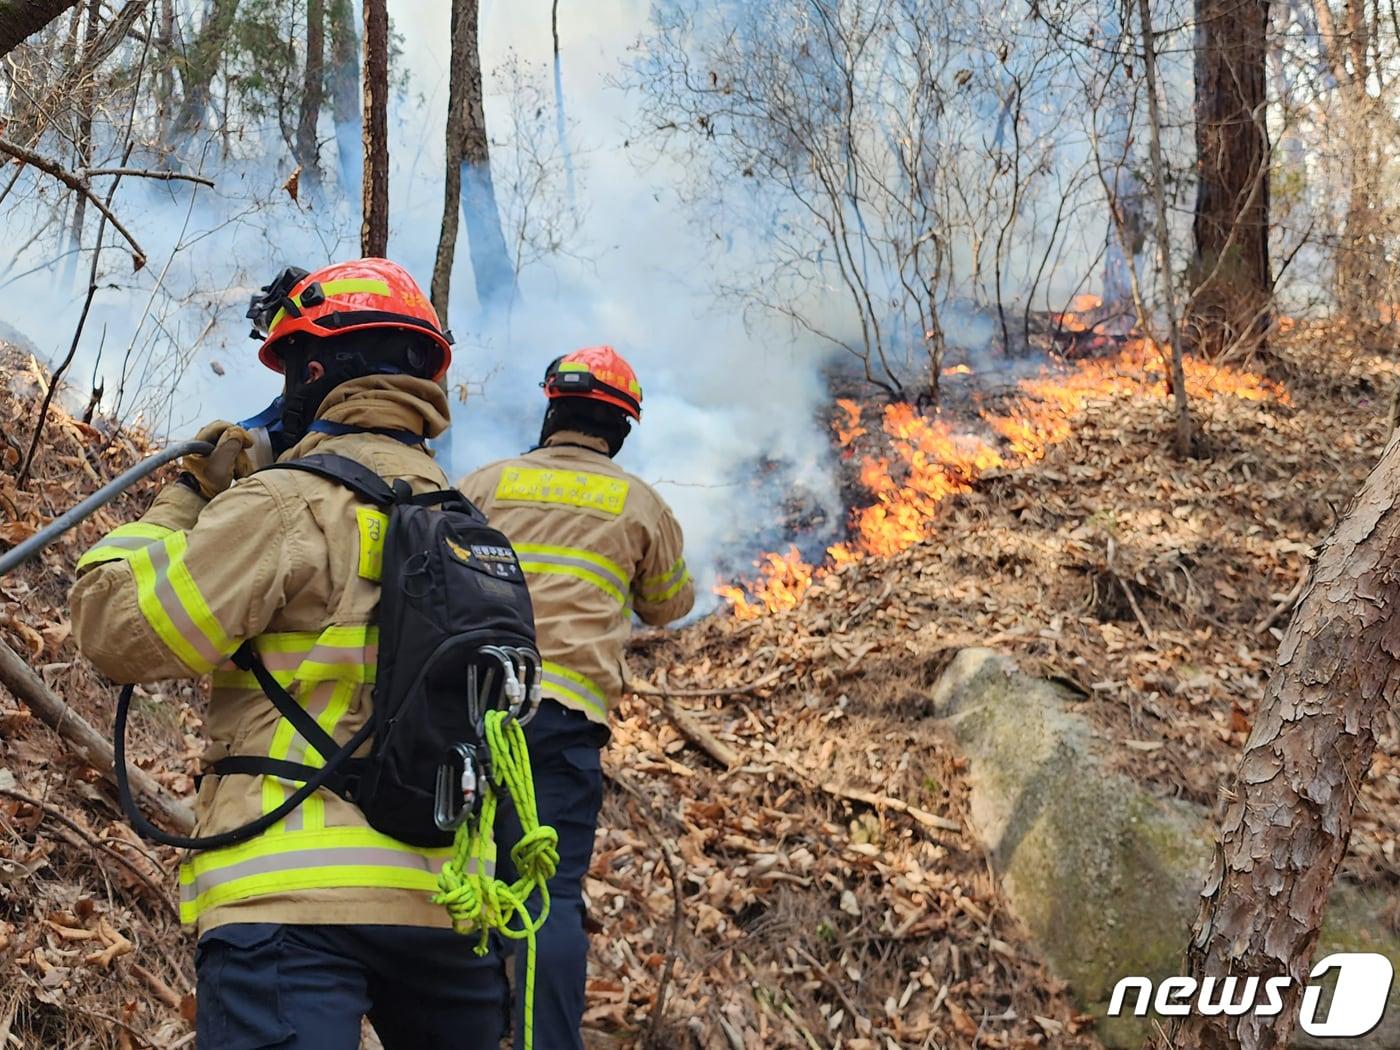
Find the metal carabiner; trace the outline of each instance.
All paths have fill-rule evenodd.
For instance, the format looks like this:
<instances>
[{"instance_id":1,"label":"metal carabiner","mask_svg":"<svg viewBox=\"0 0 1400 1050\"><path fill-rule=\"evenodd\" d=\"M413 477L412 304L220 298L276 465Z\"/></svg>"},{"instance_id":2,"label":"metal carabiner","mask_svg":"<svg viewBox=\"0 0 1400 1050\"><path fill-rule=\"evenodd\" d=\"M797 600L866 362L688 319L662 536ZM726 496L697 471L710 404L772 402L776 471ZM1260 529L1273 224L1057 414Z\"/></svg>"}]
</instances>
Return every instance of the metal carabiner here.
<instances>
[{"instance_id":1,"label":"metal carabiner","mask_svg":"<svg viewBox=\"0 0 1400 1050\"><path fill-rule=\"evenodd\" d=\"M441 831L454 831L476 813L480 799L481 779L475 746L458 742L449 753L448 760L438 767L435 784L434 801L434 823Z\"/></svg>"},{"instance_id":2,"label":"metal carabiner","mask_svg":"<svg viewBox=\"0 0 1400 1050\"><path fill-rule=\"evenodd\" d=\"M467 707L469 720L478 737L482 736L485 709L482 703L479 668L474 663L467 666Z\"/></svg>"},{"instance_id":3,"label":"metal carabiner","mask_svg":"<svg viewBox=\"0 0 1400 1050\"><path fill-rule=\"evenodd\" d=\"M528 648L520 650L523 659L527 666L526 673L521 676L528 684L527 698L522 711L515 712L517 720L522 727L528 725L538 712L542 701L543 672L541 659L537 651Z\"/></svg>"}]
</instances>

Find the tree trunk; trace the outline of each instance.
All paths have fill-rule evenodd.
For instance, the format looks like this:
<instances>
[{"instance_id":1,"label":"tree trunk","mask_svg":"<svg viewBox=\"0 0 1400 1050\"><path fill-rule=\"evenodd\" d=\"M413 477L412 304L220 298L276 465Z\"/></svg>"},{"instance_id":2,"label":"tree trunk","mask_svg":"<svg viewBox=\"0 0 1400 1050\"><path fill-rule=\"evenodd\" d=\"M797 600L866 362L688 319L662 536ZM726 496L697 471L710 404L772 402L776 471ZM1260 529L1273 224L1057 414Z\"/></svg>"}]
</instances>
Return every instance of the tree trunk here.
<instances>
[{"instance_id":1,"label":"tree trunk","mask_svg":"<svg viewBox=\"0 0 1400 1050\"><path fill-rule=\"evenodd\" d=\"M201 128L209 107L213 82L219 70L238 9L240 0L213 0L208 16L189 51L183 67L182 81L184 97L174 127L178 134L188 135Z\"/></svg>"},{"instance_id":2,"label":"tree trunk","mask_svg":"<svg viewBox=\"0 0 1400 1050\"><path fill-rule=\"evenodd\" d=\"M173 103L175 83L174 71L175 53L175 39L174 0L161 0L159 11L159 28L155 42L158 64L158 71L156 79L156 140L163 142L167 139L167 128Z\"/></svg>"},{"instance_id":3,"label":"tree trunk","mask_svg":"<svg viewBox=\"0 0 1400 1050\"><path fill-rule=\"evenodd\" d=\"M1185 385L1181 337L1174 276L1172 271L1170 228L1164 187L1165 169L1161 151L1161 118L1158 94L1155 41L1151 18L1149 0L1137 0L1144 48L1144 71L1149 104L1150 150L1152 169L1152 187L1157 219L1157 237L1160 277L1167 312L1170 344L1169 375L1175 411L1175 449L1177 456L1185 458L1191 451L1193 429Z\"/></svg>"},{"instance_id":4,"label":"tree trunk","mask_svg":"<svg viewBox=\"0 0 1400 1050\"><path fill-rule=\"evenodd\" d=\"M571 208L577 207L575 175L573 160L567 137L567 124L562 77L562 63L558 25L558 0L553 0L551 15L551 29L553 49L553 70L556 116L556 132L566 180L566 194Z\"/></svg>"},{"instance_id":5,"label":"tree trunk","mask_svg":"<svg viewBox=\"0 0 1400 1050\"><path fill-rule=\"evenodd\" d=\"M1281 1050L1287 1045L1320 930L1330 886L1346 850L1358 791L1367 773L1382 720L1400 690L1400 445L1392 443L1322 550L1279 651L1278 659L1230 788L1230 800L1187 957L1190 976L1293 977L1279 1015L1208 1016L1198 1013L1175 1022L1168 1045L1179 1050Z\"/></svg>"},{"instance_id":6,"label":"tree trunk","mask_svg":"<svg viewBox=\"0 0 1400 1050\"><path fill-rule=\"evenodd\" d=\"M300 186L314 202L321 196L321 178L317 129L324 98L325 62L325 13L324 0L307 0L306 58L296 137L296 159L301 169Z\"/></svg>"},{"instance_id":7,"label":"tree trunk","mask_svg":"<svg viewBox=\"0 0 1400 1050\"><path fill-rule=\"evenodd\" d=\"M452 271L458 234L465 119L464 93L468 76L467 43L475 38L467 23L475 14L475 4L469 0L453 0L451 15L449 91L446 126L444 200L440 232L431 283L430 297L442 326L447 329Z\"/></svg>"},{"instance_id":8,"label":"tree trunk","mask_svg":"<svg viewBox=\"0 0 1400 1050\"><path fill-rule=\"evenodd\" d=\"M78 0L0 0L0 57L6 55L30 36L39 31L77 4Z\"/></svg>"},{"instance_id":9,"label":"tree trunk","mask_svg":"<svg viewBox=\"0 0 1400 1050\"><path fill-rule=\"evenodd\" d=\"M389 160L387 132L388 70L388 20L386 0L364 0L364 23L363 156L361 252L366 257L386 256L389 227Z\"/></svg>"},{"instance_id":10,"label":"tree trunk","mask_svg":"<svg viewBox=\"0 0 1400 1050\"><path fill-rule=\"evenodd\" d=\"M1137 303L1134 288L1137 275L1145 271L1143 255L1147 248L1144 191L1132 164L1134 132L1134 92L1124 82L1117 91L1104 97L1110 111L1102 142L1104 178L1108 193L1110 213L1104 266L1102 315L1113 322L1115 331L1128 332L1136 313ZM1105 30L1108 52L1123 53L1125 41L1131 37L1124 24L1126 13L1119 13L1115 7Z\"/></svg>"},{"instance_id":11,"label":"tree trunk","mask_svg":"<svg viewBox=\"0 0 1400 1050\"><path fill-rule=\"evenodd\" d=\"M1197 155L1197 192L1194 223L1195 252L1191 269L1193 293L1188 324L1196 351L1210 357L1236 346L1256 348L1262 345L1269 326L1273 284L1269 254L1269 143L1265 117L1269 0L1196 0L1198 42L1195 52L1195 131Z\"/></svg>"},{"instance_id":12,"label":"tree trunk","mask_svg":"<svg viewBox=\"0 0 1400 1050\"><path fill-rule=\"evenodd\" d=\"M75 166L82 171L91 166L94 99L92 85L90 81L81 86L77 104L79 120L77 132ZM77 256L81 249L87 199L86 194L76 193L70 239L71 254L68 259L65 270L65 282L71 285L76 274ZM84 39L84 56L92 49L97 38L101 13L100 0L89 0L87 11L87 21Z\"/></svg>"},{"instance_id":13,"label":"tree trunk","mask_svg":"<svg viewBox=\"0 0 1400 1050\"><path fill-rule=\"evenodd\" d=\"M515 294L515 274L503 234L490 167L489 145L483 103L483 82L478 39L479 0L454 0L454 25L458 1L463 9L461 22L464 27L462 85L457 94L461 110L462 132L460 178L460 199L465 218L478 300L483 310L489 312L509 306Z\"/></svg>"},{"instance_id":14,"label":"tree trunk","mask_svg":"<svg viewBox=\"0 0 1400 1050\"><path fill-rule=\"evenodd\" d=\"M77 99L78 121L76 144L75 167L79 170L85 170L92 166L92 146L94 95L93 84L89 81L81 85ZM88 0L84 37L83 54L85 59L94 46L100 28L101 10L100 0ZM72 240L75 247L81 247L81 243L86 196L78 193L72 230Z\"/></svg>"}]
</instances>

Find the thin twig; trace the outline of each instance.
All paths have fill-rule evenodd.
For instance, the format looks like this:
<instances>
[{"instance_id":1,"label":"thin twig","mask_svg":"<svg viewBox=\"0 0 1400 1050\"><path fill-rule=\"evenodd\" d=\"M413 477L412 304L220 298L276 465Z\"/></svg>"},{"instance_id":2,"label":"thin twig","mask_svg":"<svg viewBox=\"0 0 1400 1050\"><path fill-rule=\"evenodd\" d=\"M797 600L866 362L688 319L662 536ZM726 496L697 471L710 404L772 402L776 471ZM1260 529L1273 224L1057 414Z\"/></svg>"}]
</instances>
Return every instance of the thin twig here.
<instances>
[{"instance_id":1,"label":"thin twig","mask_svg":"<svg viewBox=\"0 0 1400 1050\"><path fill-rule=\"evenodd\" d=\"M132 234L110 208L111 191L105 201L94 192L89 181L80 174L69 170L56 161L19 144L0 137L0 151L57 179L92 202L129 244L134 254L137 270L146 264L146 253Z\"/></svg>"},{"instance_id":2,"label":"thin twig","mask_svg":"<svg viewBox=\"0 0 1400 1050\"><path fill-rule=\"evenodd\" d=\"M64 813L47 803L14 789L0 787L0 795L4 795L31 807L62 824L79 837L83 844L96 852L104 853L118 862L145 885L174 921L179 922L179 912L166 895L165 891L133 862L101 840L91 835Z\"/></svg>"},{"instance_id":3,"label":"thin twig","mask_svg":"<svg viewBox=\"0 0 1400 1050\"><path fill-rule=\"evenodd\" d=\"M773 758L781 769L802 785L825 793L848 802L856 802L878 809L886 809L899 813L932 830L961 833L963 829L959 822L932 813L896 797L883 795L863 789L844 786L831 781L819 780L781 755L773 754Z\"/></svg>"},{"instance_id":4,"label":"thin twig","mask_svg":"<svg viewBox=\"0 0 1400 1050\"><path fill-rule=\"evenodd\" d=\"M624 690L635 695L644 696L682 698L691 698L753 695L760 689L772 684L782 674L782 669L777 669L764 675L753 682L735 686L698 689L686 689L658 688L638 679L628 679Z\"/></svg>"},{"instance_id":5,"label":"thin twig","mask_svg":"<svg viewBox=\"0 0 1400 1050\"><path fill-rule=\"evenodd\" d=\"M215 182L210 178L200 175L168 170L156 170L121 167L95 168L81 170L78 175L89 177L104 176L129 176L164 181L188 181L211 188L215 188Z\"/></svg>"},{"instance_id":6,"label":"thin twig","mask_svg":"<svg viewBox=\"0 0 1400 1050\"><path fill-rule=\"evenodd\" d=\"M49 409L64 374L73 361L98 287L97 278L106 223L111 219L116 224L108 206L113 198L121 180L121 176L115 176L107 194L107 202L99 204L102 217L98 226L87 290L81 312L67 353L62 362L51 374L25 459L17 477L17 483L22 486L27 480L47 419ZM128 159L133 147L128 139L123 161Z\"/></svg>"}]
</instances>

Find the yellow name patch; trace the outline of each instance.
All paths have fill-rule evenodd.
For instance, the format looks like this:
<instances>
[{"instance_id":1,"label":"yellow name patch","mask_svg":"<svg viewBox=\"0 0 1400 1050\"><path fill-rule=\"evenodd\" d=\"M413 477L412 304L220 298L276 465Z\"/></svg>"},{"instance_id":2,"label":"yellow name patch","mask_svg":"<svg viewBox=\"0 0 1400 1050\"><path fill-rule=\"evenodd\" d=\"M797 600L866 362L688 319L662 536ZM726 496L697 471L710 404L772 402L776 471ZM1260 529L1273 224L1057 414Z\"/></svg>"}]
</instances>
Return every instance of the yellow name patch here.
<instances>
[{"instance_id":1,"label":"yellow name patch","mask_svg":"<svg viewBox=\"0 0 1400 1050\"><path fill-rule=\"evenodd\" d=\"M372 507L357 507L356 512L359 534L359 551L358 574L361 578L378 582L382 577L383 551L388 522L388 515Z\"/></svg>"},{"instance_id":2,"label":"yellow name patch","mask_svg":"<svg viewBox=\"0 0 1400 1050\"><path fill-rule=\"evenodd\" d=\"M508 468L503 472L494 497L499 502L537 502L562 504L592 509L611 515L623 513L630 486L627 480L583 472L528 468Z\"/></svg>"}]
</instances>

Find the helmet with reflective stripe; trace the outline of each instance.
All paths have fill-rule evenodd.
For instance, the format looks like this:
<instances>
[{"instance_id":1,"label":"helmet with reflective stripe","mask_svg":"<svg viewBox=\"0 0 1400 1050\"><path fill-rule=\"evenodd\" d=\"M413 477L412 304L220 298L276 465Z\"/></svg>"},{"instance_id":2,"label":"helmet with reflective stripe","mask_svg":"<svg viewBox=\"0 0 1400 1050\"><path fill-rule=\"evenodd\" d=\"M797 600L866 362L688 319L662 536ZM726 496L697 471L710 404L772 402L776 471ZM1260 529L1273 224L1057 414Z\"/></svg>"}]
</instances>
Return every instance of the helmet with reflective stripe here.
<instances>
[{"instance_id":1,"label":"helmet with reflective stripe","mask_svg":"<svg viewBox=\"0 0 1400 1050\"><path fill-rule=\"evenodd\" d=\"M451 360L451 335L440 328L434 308L407 271L395 263L375 257L334 264L311 273L289 267L272 284L262 287L262 294L254 297L247 314L254 324L253 337L264 339L258 355L261 362L278 373L284 371L279 342L300 331L321 338L370 329L401 329L421 333L441 351L431 378L442 379Z\"/></svg>"},{"instance_id":2,"label":"helmet with reflective stripe","mask_svg":"<svg viewBox=\"0 0 1400 1050\"><path fill-rule=\"evenodd\" d=\"M549 399L573 397L599 401L618 407L634 419L640 421L643 396L641 386L632 367L608 345L582 349L556 359L549 365L542 385Z\"/></svg>"}]
</instances>

